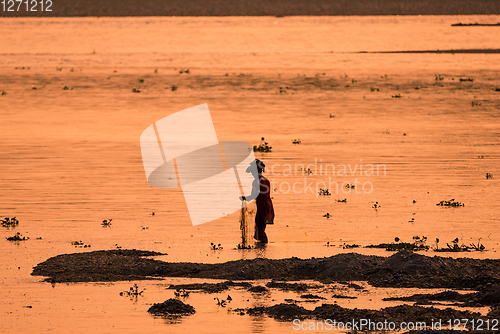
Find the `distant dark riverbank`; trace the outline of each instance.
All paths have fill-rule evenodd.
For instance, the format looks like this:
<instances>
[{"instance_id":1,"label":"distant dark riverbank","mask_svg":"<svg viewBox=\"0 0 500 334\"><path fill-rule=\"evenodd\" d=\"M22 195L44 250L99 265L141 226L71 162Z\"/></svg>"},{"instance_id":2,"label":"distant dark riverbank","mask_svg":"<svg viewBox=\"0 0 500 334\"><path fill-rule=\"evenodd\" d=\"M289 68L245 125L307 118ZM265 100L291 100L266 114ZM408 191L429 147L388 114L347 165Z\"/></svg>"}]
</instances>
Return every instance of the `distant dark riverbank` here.
<instances>
[{"instance_id":1,"label":"distant dark riverbank","mask_svg":"<svg viewBox=\"0 0 500 334\"><path fill-rule=\"evenodd\" d=\"M71 17L76 16L285 16L308 15L451 15L500 14L500 1L496 0L167 0L52 0L51 12L42 12L39 7L37 12L27 12L26 7L20 6L18 11L17 5L9 12L0 7L0 17L27 16Z\"/></svg>"}]
</instances>

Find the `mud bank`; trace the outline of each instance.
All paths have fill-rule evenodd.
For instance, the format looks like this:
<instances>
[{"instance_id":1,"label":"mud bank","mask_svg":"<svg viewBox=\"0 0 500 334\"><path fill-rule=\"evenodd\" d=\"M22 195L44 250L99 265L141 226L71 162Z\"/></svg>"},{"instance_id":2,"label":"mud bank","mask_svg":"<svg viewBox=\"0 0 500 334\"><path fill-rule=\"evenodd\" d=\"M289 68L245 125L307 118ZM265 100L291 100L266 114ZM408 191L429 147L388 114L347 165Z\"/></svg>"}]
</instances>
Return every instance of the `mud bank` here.
<instances>
[{"instance_id":1,"label":"mud bank","mask_svg":"<svg viewBox=\"0 0 500 334\"><path fill-rule=\"evenodd\" d=\"M443 322L443 329L446 329L448 319L487 319L494 319L495 314L491 312L487 315L483 316L479 313L475 312L454 310L450 308L440 309L433 307L412 306L404 305L384 308L380 310L360 309L350 309L341 307L337 305L325 304L317 307L313 310L308 310L300 306L293 304L278 304L270 307L257 307L248 309L246 314L253 315L260 315L264 314L270 317L281 320L289 321L295 319L316 319L321 320L330 319L334 319L338 322L345 322L360 321L360 319L369 319L373 322L385 322L388 318L392 322L399 324L410 321L415 322L424 322L429 325L439 319Z\"/></svg>"},{"instance_id":2,"label":"mud bank","mask_svg":"<svg viewBox=\"0 0 500 334\"><path fill-rule=\"evenodd\" d=\"M500 260L480 260L464 258L431 257L405 251L401 251L389 257L363 255L354 253L340 254L331 257L306 259L292 258L275 260L259 258L250 260L231 261L218 264L188 263L172 263L146 258L148 256L160 255L159 253L135 250L110 250L71 254L65 254L50 258L34 267L31 275L48 277L43 281L52 282L84 282L150 279L165 277L180 277L237 280L271 279L282 281L314 280L324 283L351 281L366 281L376 287L404 287L470 289L479 290L489 283L496 284L500 283Z\"/></svg>"}]
</instances>

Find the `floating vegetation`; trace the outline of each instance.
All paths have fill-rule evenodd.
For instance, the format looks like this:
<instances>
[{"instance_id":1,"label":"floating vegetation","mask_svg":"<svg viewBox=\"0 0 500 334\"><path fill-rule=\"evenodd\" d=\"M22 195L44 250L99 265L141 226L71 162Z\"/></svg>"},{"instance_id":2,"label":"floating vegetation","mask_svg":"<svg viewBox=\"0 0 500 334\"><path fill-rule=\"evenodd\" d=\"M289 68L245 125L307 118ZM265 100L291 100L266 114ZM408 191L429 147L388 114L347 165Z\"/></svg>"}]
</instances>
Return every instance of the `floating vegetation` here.
<instances>
[{"instance_id":1,"label":"floating vegetation","mask_svg":"<svg viewBox=\"0 0 500 334\"><path fill-rule=\"evenodd\" d=\"M381 207L378 202L375 202L372 207L372 208L377 209Z\"/></svg>"},{"instance_id":2,"label":"floating vegetation","mask_svg":"<svg viewBox=\"0 0 500 334\"><path fill-rule=\"evenodd\" d=\"M261 140L261 142L259 146L253 146L253 151L256 152L271 152L272 148L273 147L268 146L268 143L266 142L264 137L262 137Z\"/></svg>"},{"instance_id":3,"label":"floating vegetation","mask_svg":"<svg viewBox=\"0 0 500 334\"><path fill-rule=\"evenodd\" d=\"M173 85L170 87L171 91L175 91L179 88L177 86Z\"/></svg>"},{"instance_id":4,"label":"floating vegetation","mask_svg":"<svg viewBox=\"0 0 500 334\"><path fill-rule=\"evenodd\" d=\"M76 247L83 248L90 248L91 246L90 244L86 244L80 240L81 241L73 241L70 243Z\"/></svg>"},{"instance_id":5,"label":"floating vegetation","mask_svg":"<svg viewBox=\"0 0 500 334\"><path fill-rule=\"evenodd\" d=\"M428 250L430 246L426 246L425 243L427 241L427 237L423 236L421 237L417 236L413 236L413 243L404 242L400 242L400 240L397 236L394 243L387 244L386 250L389 251L398 251L404 249L410 251L415 251Z\"/></svg>"},{"instance_id":6,"label":"floating vegetation","mask_svg":"<svg viewBox=\"0 0 500 334\"><path fill-rule=\"evenodd\" d=\"M183 73L188 74L190 73L190 70L189 69L183 70L182 69L178 72L181 74L185 74Z\"/></svg>"},{"instance_id":7,"label":"floating vegetation","mask_svg":"<svg viewBox=\"0 0 500 334\"><path fill-rule=\"evenodd\" d=\"M473 78L467 77L469 78L460 78L460 82L473 82Z\"/></svg>"},{"instance_id":8,"label":"floating vegetation","mask_svg":"<svg viewBox=\"0 0 500 334\"><path fill-rule=\"evenodd\" d=\"M106 227L110 227L112 224L111 225L112 219L108 219L110 220L103 220L101 224L102 226L106 228Z\"/></svg>"},{"instance_id":9,"label":"floating vegetation","mask_svg":"<svg viewBox=\"0 0 500 334\"><path fill-rule=\"evenodd\" d=\"M487 180L493 177L492 174L488 173L486 173L486 178Z\"/></svg>"},{"instance_id":10,"label":"floating vegetation","mask_svg":"<svg viewBox=\"0 0 500 334\"><path fill-rule=\"evenodd\" d=\"M279 87L279 93L282 94L286 94L288 89L290 89L288 86L286 87Z\"/></svg>"},{"instance_id":11,"label":"floating vegetation","mask_svg":"<svg viewBox=\"0 0 500 334\"><path fill-rule=\"evenodd\" d=\"M321 196L330 196L331 194L329 190L330 189L326 189L320 188L318 194Z\"/></svg>"},{"instance_id":12,"label":"floating vegetation","mask_svg":"<svg viewBox=\"0 0 500 334\"><path fill-rule=\"evenodd\" d=\"M237 245L237 249L254 249L255 247L251 245L248 245L240 243L240 244Z\"/></svg>"},{"instance_id":13,"label":"floating vegetation","mask_svg":"<svg viewBox=\"0 0 500 334\"><path fill-rule=\"evenodd\" d=\"M347 199L336 199L335 201L339 203L347 203Z\"/></svg>"},{"instance_id":14,"label":"floating vegetation","mask_svg":"<svg viewBox=\"0 0 500 334\"><path fill-rule=\"evenodd\" d=\"M301 140L299 139L295 139L291 142L294 144L301 144Z\"/></svg>"},{"instance_id":15,"label":"floating vegetation","mask_svg":"<svg viewBox=\"0 0 500 334\"><path fill-rule=\"evenodd\" d=\"M217 301L217 305L223 307L225 307L226 306L228 302L232 301L232 299L230 295L228 295L226 299L222 299L221 301L218 297L216 297L213 299Z\"/></svg>"},{"instance_id":16,"label":"floating vegetation","mask_svg":"<svg viewBox=\"0 0 500 334\"><path fill-rule=\"evenodd\" d=\"M222 244L217 244L217 245L213 243L211 243L210 249L213 250L221 250L224 248L220 245Z\"/></svg>"},{"instance_id":17,"label":"floating vegetation","mask_svg":"<svg viewBox=\"0 0 500 334\"><path fill-rule=\"evenodd\" d=\"M344 249L348 249L359 248L360 246L361 245L354 244L348 245L350 244L343 243L343 244L342 248Z\"/></svg>"},{"instance_id":18,"label":"floating vegetation","mask_svg":"<svg viewBox=\"0 0 500 334\"><path fill-rule=\"evenodd\" d=\"M449 200L451 201L441 201L435 205L438 205L436 206L454 207L464 207L465 205L464 203L458 202L453 199Z\"/></svg>"},{"instance_id":19,"label":"floating vegetation","mask_svg":"<svg viewBox=\"0 0 500 334\"><path fill-rule=\"evenodd\" d=\"M141 91L141 90L137 88L133 88L132 91L134 93L140 93Z\"/></svg>"},{"instance_id":20,"label":"floating vegetation","mask_svg":"<svg viewBox=\"0 0 500 334\"><path fill-rule=\"evenodd\" d=\"M392 98L402 98L402 95L398 93L394 95L393 94Z\"/></svg>"},{"instance_id":21,"label":"floating vegetation","mask_svg":"<svg viewBox=\"0 0 500 334\"><path fill-rule=\"evenodd\" d=\"M485 251L486 249L484 245L480 243L481 239L480 237L477 245L473 243L472 243L468 246L463 243L461 245L459 238L456 238L450 242L452 243L447 243L447 248L440 248L442 249L436 248L435 252L436 251L441 252L460 252L481 251ZM437 243L439 242L439 239L436 239Z\"/></svg>"},{"instance_id":22,"label":"floating vegetation","mask_svg":"<svg viewBox=\"0 0 500 334\"><path fill-rule=\"evenodd\" d=\"M5 217L1 222L2 227L15 227L19 225L19 221L14 216L13 218Z\"/></svg>"},{"instance_id":23,"label":"floating vegetation","mask_svg":"<svg viewBox=\"0 0 500 334\"><path fill-rule=\"evenodd\" d=\"M144 289L140 291L139 292L139 288L137 284L133 284L135 285L128 290L129 291L124 291L120 292L120 296L127 296L136 297L142 294L145 290L146 289Z\"/></svg>"},{"instance_id":24,"label":"floating vegetation","mask_svg":"<svg viewBox=\"0 0 500 334\"><path fill-rule=\"evenodd\" d=\"M301 174L305 175L303 174L311 175L313 174L311 170L309 169L311 168L307 168L307 170L303 169L304 168L299 168L298 172L299 171L300 171L304 172Z\"/></svg>"},{"instance_id":25,"label":"floating vegetation","mask_svg":"<svg viewBox=\"0 0 500 334\"><path fill-rule=\"evenodd\" d=\"M186 291L185 289L176 289L174 292L175 297L178 298L185 298L189 297L190 291Z\"/></svg>"},{"instance_id":26,"label":"floating vegetation","mask_svg":"<svg viewBox=\"0 0 500 334\"><path fill-rule=\"evenodd\" d=\"M327 213L322 216L328 219L332 216L328 213Z\"/></svg>"},{"instance_id":27,"label":"floating vegetation","mask_svg":"<svg viewBox=\"0 0 500 334\"><path fill-rule=\"evenodd\" d=\"M18 231L14 236L5 238L9 241L14 241L12 242L21 241L25 241L29 239L29 237L22 236Z\"/></svg>"}]
</instances>

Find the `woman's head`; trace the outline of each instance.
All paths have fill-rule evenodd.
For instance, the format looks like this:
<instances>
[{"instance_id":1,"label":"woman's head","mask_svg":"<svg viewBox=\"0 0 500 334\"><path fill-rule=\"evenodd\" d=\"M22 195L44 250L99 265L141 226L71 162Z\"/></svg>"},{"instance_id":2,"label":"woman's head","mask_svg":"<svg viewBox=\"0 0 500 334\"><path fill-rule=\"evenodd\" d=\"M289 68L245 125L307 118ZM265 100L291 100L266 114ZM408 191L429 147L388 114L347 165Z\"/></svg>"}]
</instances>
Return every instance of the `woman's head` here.
<instances>
[{"instance_id":1,"label":"woman's head","mask_svg":"<svg viewBox=\"0 0 500 334\"><path fill-rule=\"evenodd\" d=\"M264 170L265 172L265 166L264 162L260 161L262 160L256 159L255 160L255 161L257 168L259 174L261 174Z\"/></svg>"}]
</instances>

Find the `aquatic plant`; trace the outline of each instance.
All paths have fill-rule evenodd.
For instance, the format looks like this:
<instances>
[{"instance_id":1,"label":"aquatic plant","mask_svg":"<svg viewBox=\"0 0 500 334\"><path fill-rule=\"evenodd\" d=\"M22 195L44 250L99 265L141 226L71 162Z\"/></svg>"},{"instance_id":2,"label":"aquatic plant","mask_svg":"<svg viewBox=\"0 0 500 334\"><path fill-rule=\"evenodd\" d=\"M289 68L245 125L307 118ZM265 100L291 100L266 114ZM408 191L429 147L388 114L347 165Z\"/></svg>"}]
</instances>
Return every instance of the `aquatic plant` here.
<instances>
[{"instance_id":1,"label":"aquatic plant","mask_svg":"<svg viewBox=\"0 0 500 334\"><path fill-rule=\"evenodd\" d=\"M329 196L332 194L329 191L329 189L326 189L320 188L318 193L319 193L320 196Z\"/></svg>"},{"instance_id":2,"label":"aquatic plant","mask_svg":"<svg viewBox=\"0 0 500 334\"><path fill-rule=\"evenodd\" d=\"M108 219L110 220L103 220L101 224L102 226L106 228L106 227L110 227L111 225L111 223L112 219Z\"/></svg>"},{"instance_id":3,"label":"aquatic plant","mask_svg":"<svg viewBox=\"0 0 500 334\"><path fill-rule=\"evenodd\" d=\"M189 297L190 292L185 290L186 289L176 289L174 292L175 297L178 298L185 298Z\"/></svg>"},{"instance_id":4,"label":"aquatic plant","mask_svg":"<svg viewBox=\"0 0 500 334\"><path fill-rule=\"evenodd\" d=\"M332 216L328 213L327 213L322 216L325 217L328 219Z\"/></svg>"},{"instance_id":5,"label":"aquatic plant","mask_svg":"<svg viewBox=\"0 0 500 334\"><path fill-rule=\"evenodd\" d=\"M294 144L301 144L301 140L299 139L295 139L291 142Z\"/></svg>"},{"instance_id":6,"label":"aquatic plant","mask_svg":"<svg viewBox=\"0 0 500 334\"><path fill-rule=\"evenodd\" d=\"M133 284L135 285L128 290L129 291L124 291L120 292L120 296L125 296L123 295L134 297L138 297L136 296L142 295L142 293L146 290L144 289L140 291L139 292L139 288L137 284Z\"/></svg>"},{"instance_id":7,"label":"aquatic plant","mask_svg":"<svg viewBox=\"0 0 500 334\"><path fill-rule=\"evenodd\" d=\"M237 245L237 249L254 249L255 247L251 245L248 245L241 243Z\"/></svg>"},{"instance_id":8,"label":"aquatic plant","mask_svg":"<svg viewBox=\"0 0 500 334\"><path fill-rule=\"evenodd\" d=\"M5 217L1 222L2 227L14 227L18 226L19 222L16 218L16 217L11 218L7 217Z\"/></svg>"},{"instance_id":9,"label":"aquatic plant","mask_svg":"<svg viewBox=\"0 0 500 334\"><path fill-rule=\"evenodd\" d=\"M223 307L225 307L228 302L232 301L232 299L230 295L228 295L226 299L222 299L221 301L218 297L213 298L215 299L213 300L217 300L217 305Z\"/></svg>"},{"instance_id":10,"label":"aquatic plant","mask_svg":"<svg viewBox=\"0 0 500 334\"><path fill-rule=\"evenodd\" d=\"M413 236L413 243L404 242L400 242L400 240L397 236L394 243L387 244L386 250L389 251L398 251L404 249L409 251L413 251L428 250L430 246L426 246L425 243L427 241L427 237L423 236L421 237L417 236Z\"/></svg>"},{"instance_id":11,"label":"aquatic plant","mask_svg":"<svg viewBox=\"0 0 500 334\"><path fill-rule=\"evenodd\" d=\"M286 87L279 87L279 93L282 94L286 94L288 89L290 89L288 86Z\"/></svg>"},{"instance_id":12,"label":"aquatic plant","mask_svg":"<svg viewBox=\"0 0 500 334\"><path fill-rule=\"evenodd\" d=\"M272 148L273 147L268 146L268 143L266 142L264 137L261 138L261 144L260 142L259 146L253 146L253 151L256 152L271 152Z\"/></svg>"},{"instance_id":13,"label":"aquatic plant","mask_svg":"<svg viewBox=\"0 0 500 334\"><path fill-rule=\"evenodd\" d=\"M220 245L222 244L217 244L217 245L213 243L211 243L211 247L210 245L211 250L221 250L224 248Z\"/></svg>"},{"instance_id":14,"label":"aquatic plant","mask_svg":"<svg viewBox=\"0 0 500 334\"><path fill-rule=\"evenodd\" d=\"M14 236L5 238L9 241L25 241L29 239L29 237L22 236L18 231Z\"/></svg>"},{"instance_id":15,"label":"aquatic plant","mask_svg":"<svg viewBox=\"0 0 500 334\"><path fill-rule=\"evenodd\" d=\"M465 206L465 204L460 202L458 202L453 199L449 200L451 201L441 201L435 205L437 206L454 207L461 207Z\"/></svg>"},{"instance_id":16,"label":"aquatic plant","mask_svg":"<svg viewBox=\"0 0 500 334\"><path fill-rule=\"evenodd\" d=\"M86 244L80 240L81 241L73 241L70 243L76 247L83 248L90 248L91 246L90 244Z\"/></svg>"},{"instance_id":17,"label":"aquatic plant","mask_svg":"<svg viewBox=\"0 0 500 334\"><path fill-rule=\"evenodd\" d=\"M488 173L486 173L486 178L487 180L493 177L492 174Z\"/></svg>"},{"instance_id":18,"label":"aquatic plant","mask_svg":"<svg viewBox=\"0 0 500 334\"><path fill-rule=\"evenodd\" d=\"M301 171L303 172L302 175L307 174L307 175L311 175L313 174L310 168L306 168L308 169L306 170L302 168L298 168L300 169L297 171Z\"/></svg>"},{"instance_id":19,"label":"aquatic plant","mask_svg":"<svg viewBox=\"0 0 500 334\"><path fill-rule=\"evenodd\" d=\"M485 251L486 249L484 245L480 243L481 239L480 237L477 245L473 243L472 243L468 246L463 243L460 244L460 242L459 238L456 238L450 242L452 243L447 243L447 248L436 249L435 251L444 252L460 252L481 251Z\"/></svg>"}]
</instances>

